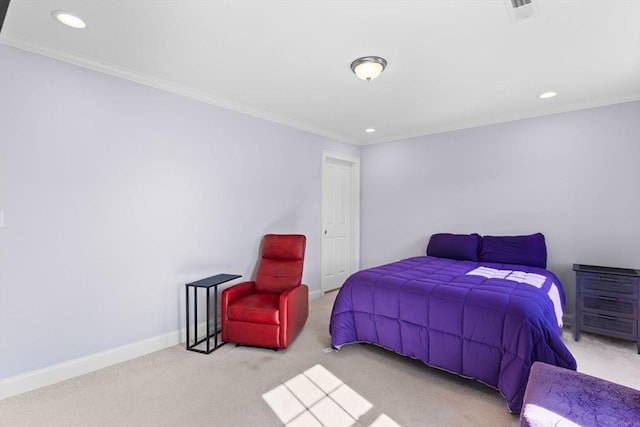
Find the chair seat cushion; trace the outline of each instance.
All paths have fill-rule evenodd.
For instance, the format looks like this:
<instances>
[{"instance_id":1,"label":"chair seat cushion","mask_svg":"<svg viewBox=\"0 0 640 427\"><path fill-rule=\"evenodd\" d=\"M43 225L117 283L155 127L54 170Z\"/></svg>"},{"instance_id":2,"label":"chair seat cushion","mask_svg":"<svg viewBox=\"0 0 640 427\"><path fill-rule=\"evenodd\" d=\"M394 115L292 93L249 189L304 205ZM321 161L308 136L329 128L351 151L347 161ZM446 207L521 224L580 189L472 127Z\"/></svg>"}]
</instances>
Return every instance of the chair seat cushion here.
<instances>
[{"instance_id":1,"label":"chair seat cushion","mask_svg":"<svg viewBox=\"0 0 640 427\"><path fill-rule=\"evenodd\" d=\"M248 322L254 323L279 325L279 302L280 294L268 293L253 293L230 302L226 312L229 320Z\"/></svg>"}]
</instances>

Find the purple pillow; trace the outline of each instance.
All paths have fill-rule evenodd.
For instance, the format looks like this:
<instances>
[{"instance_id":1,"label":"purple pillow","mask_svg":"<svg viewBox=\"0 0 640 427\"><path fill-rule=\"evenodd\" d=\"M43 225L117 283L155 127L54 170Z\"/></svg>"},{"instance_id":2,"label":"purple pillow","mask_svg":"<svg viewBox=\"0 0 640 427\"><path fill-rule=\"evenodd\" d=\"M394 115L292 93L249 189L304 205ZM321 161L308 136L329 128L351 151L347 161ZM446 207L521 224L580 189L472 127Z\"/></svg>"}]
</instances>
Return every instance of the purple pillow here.
<instances>
[{"instance_id":1,"label":"purple pillow","mask_svg":"<svg viewBox=\"0 0 640 427\"><path fill-rule=\"evenodd\" d=\"M539 233L523 236L482 236L481 247L479 258L479 262L486 262L512 264L516 264L542 268L546 268L547 258L547 253L544 235Z\"/></svg>"},{"instance_id":2,"label":"purple pillow","mask_svg":"<svg viewBox=\"0 0 640 427\"><path fill-rule=\"evenodd\" d=\"M477 234L461 234L439 233L432 235L429 241L426 252L428 256L458 260L478 261L478 255L480 244L480 236Z\"/></svg>"}]
</instances>

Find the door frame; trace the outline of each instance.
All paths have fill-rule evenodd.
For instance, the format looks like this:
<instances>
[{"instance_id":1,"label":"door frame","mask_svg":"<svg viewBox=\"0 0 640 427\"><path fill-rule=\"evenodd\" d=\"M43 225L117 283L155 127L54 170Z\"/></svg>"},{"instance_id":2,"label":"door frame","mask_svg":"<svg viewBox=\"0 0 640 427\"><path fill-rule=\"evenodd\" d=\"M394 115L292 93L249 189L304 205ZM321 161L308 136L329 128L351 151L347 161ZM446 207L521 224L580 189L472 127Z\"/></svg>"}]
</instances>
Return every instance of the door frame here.
<instances>
[{"instance_id":1,"label":"door frame","mask_svg":"<svg viewBox=\"0 0 640 427\"><path fill-rule=\"evenodd\" d=\"M360 158L350 155L323 150L322 155L321 211L321 227L320 231L321 241L321 275L320 282L322 295L326 292L324 281L324 273L323 269L324 263L325 243L324 239L325 213L325 204L326 168L329 160L338 160L350 164L351 172L351 198L350 202L351 212L351 240L350 242L351 252L350 256L351 260L350 270L349 275L359 270L360 260Z\"/></svg>"}]
</instances>

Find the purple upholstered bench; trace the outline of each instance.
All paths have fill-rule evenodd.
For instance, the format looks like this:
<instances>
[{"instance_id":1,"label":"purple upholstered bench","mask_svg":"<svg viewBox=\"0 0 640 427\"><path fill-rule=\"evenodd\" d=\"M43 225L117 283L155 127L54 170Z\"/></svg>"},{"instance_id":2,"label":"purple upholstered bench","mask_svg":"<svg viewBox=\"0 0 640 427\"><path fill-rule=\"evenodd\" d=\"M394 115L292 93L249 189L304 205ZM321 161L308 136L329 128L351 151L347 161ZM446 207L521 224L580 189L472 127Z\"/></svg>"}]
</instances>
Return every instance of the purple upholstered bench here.
<instances>
[{"instance_id":1,"label":"purple upholstered bench","mask_svg":"<svg viewBox=\"0 0 640 427\"><path fill-rule=\"evenodd\" d=\"M524 397L520 418L521 426L535 427L552 426L566 426L598 427L611 426L619 427L628 426L640 426L640 391L585 374L539 362L535 362L532 366Z\"/></svg>"}]
</instances>

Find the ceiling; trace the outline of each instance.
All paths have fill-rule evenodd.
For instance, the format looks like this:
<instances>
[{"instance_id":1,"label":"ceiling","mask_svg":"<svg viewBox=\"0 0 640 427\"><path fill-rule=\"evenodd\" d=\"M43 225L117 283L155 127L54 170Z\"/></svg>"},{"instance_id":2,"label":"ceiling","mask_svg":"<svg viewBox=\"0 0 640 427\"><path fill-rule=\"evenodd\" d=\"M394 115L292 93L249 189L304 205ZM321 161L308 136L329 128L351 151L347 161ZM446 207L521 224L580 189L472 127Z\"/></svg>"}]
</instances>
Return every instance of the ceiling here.
<instances>
[{"instance_id":1,"label":"ceiling","mask_svg":"<svg viewBox=\"0 0 640 427\"><path fill-rule=\"evenodd\" d=\"M244 0L223 1L165 0L11 0L0 38L2 43L30 51L342 141L363 145L640 99L640 0L532 0L533 16L515 20L510 0L342 1ZM389 65L379 78L370 82L358 79L348 67L355 58L372 55L384 57ZM85 30L68 29L52 18L53 10L62 10L78 15L88 23ZM559 96L544 100L537 95L554 90ZM365 128L376 128L376 133L366 133Z\"/></svg>"}]
</instances>

